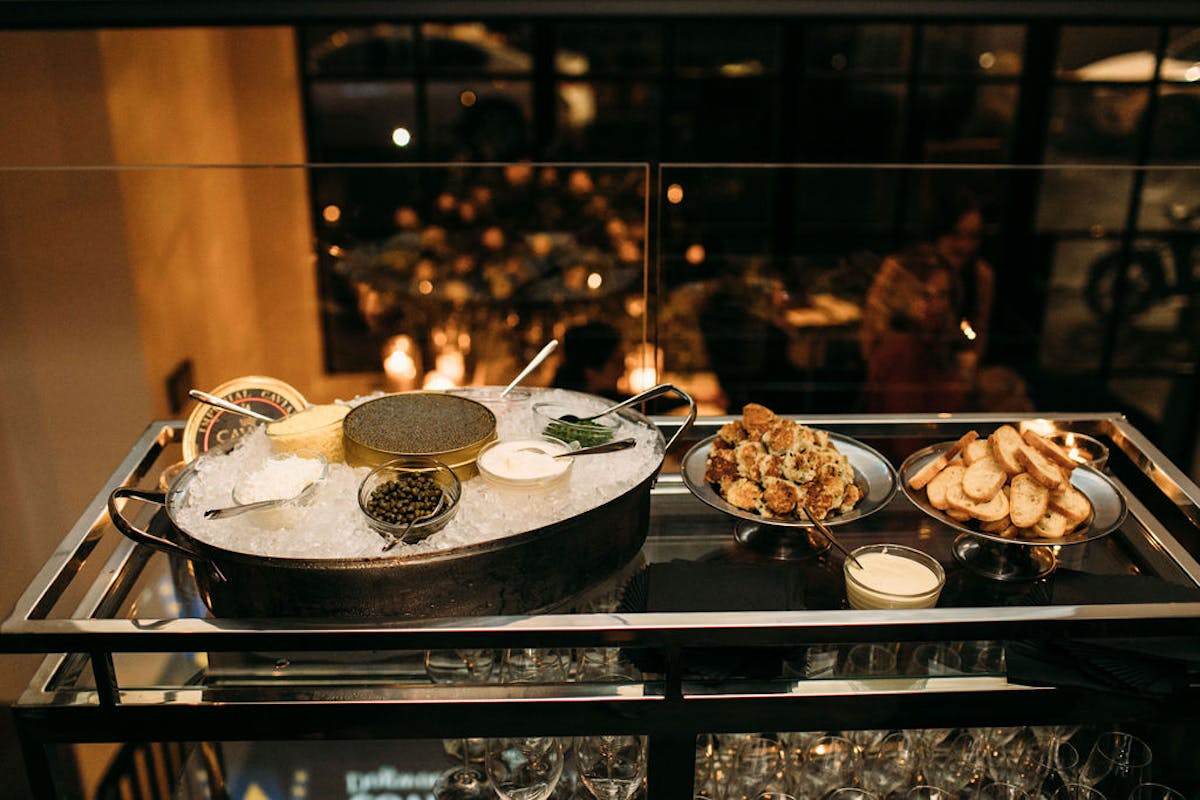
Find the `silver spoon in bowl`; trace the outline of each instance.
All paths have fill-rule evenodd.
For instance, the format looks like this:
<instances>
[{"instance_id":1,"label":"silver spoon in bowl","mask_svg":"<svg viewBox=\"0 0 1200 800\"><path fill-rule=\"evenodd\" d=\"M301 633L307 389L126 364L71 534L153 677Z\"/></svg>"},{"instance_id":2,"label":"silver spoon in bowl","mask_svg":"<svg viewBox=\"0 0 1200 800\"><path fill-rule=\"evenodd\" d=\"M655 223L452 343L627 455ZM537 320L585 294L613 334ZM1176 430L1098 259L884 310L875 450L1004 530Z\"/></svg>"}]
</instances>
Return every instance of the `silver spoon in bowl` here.
<instances>
[{"instance_id":1,"label":"silver spoon in bowl","mask_svg":"<svg viewBox=\"0 0 1200 800\"><path fill-rule=\"evenodd\" d=\"M267 423L277 421L276 419L243 407L228 401L220 397L195 389L190 389L188 395L199 402L219 408L228 412L245 416Z\"/></svg>"},{"instance_id":2,"label":"silver spoon in bowl","mask_svg":"<svg viewBox=\"0 0 1200 800\"><path fill-rule=\"evenodd\" d=\"M414 518L407 523L405 528L399 536L388 533L386 538L387 540L382 549L382 552L387 552L399 544L404 543L413 526L420 522L431 518L437 515L440 511L445 501L445 493L443 492L433 510L427 514Z\"/></svg>"},{"instance_id":3,"label":"silver spoon in bowl","mask_svg":"<svg viewBox=\"0 0 1200 800\"><path fill-rule=\"evenodd\" d=\"M556 348L559 343L557 339L551 339L542 349L525 367L501 392L499 397L503 398L546 359Z\"/></svg>"},{"instance_id":4,"label":"silver spoon in bowl","mask_svg":"<svg viewBox=\"0 0 1200 800\"><path fill-rule=\"evenodd\" d=\"M221 519L239 515L251 511L267 509L291 503L297 503L306 499L315 489L320 482L319 478L308 483L293 496L281 498L277 498L220 508L214 508L206 510L203 515L207 519Z\"/></svg>"},{"instance_id":5,"label":"silver spoon in bowl","mask_svg":"<svg viewBox=\"0 0 1200 800\"><path fill-rule=\"evenodd\" d=\"M807 505L801 505L805 513L810 521L824 537L840 551L850 560L861 569L864 569L861 563L831 532L827 526L817 519Z\"/></svg>"}]
</instances>

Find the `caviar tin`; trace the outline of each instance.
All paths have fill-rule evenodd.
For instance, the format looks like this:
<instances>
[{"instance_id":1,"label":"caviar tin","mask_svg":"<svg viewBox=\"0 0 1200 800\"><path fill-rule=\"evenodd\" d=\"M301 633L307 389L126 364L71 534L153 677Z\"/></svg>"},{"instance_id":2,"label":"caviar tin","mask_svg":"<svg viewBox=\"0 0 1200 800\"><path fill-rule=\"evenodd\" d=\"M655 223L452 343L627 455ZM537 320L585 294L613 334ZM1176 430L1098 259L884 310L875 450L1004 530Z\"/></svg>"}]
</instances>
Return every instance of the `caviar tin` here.
<instances>
[{"instance_id":1,"label":"caviar tin","mask_svg":"<svg viewBox=\"0 0 1200 800\"><path fill-rule=\"evenodd\" d=\"M283 381L266 376L250 375L230 380L212 389L209 393L249 410L279 419L307 408L309 404L299 391ZM185 462L189 461L210 450L228 445L260 424L253 419L204 404L197 404L186 422L181 443Z\"/></svg>"},{"instance_id":2,"label":"caviar tin","mask_svg":"<svg viewBox=\"0 0 1200 800\"><path fill-rule=\"evenodd\" d=\"M352 466L378 466L398 458L421 456L434 458L450 467L461 481L477 475L476 458L481 448L496 438L496 418L492 411L482 404L463 397L437 392L414 391L385 395L361 404L350 411L342 422L346 462Z\"/></svg>"}]
</instances>

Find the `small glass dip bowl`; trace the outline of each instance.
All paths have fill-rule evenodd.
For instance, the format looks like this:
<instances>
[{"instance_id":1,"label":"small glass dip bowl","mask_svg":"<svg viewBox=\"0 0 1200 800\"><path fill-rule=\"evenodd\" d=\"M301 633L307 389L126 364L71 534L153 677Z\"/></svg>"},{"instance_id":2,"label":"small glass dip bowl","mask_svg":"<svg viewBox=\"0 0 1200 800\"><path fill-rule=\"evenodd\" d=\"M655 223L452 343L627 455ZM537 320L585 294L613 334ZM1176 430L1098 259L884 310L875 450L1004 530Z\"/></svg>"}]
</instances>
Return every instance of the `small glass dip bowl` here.
<instances>
[{"instance_id":1,"label":"small glass dip bowl","mask_svg":"<svg viewBox=\"0 0 1200 800\"><path fill-rule=\"evenodd\" d=\"M401 540L405 543L415 543L442 529L454 517L461 495L461 482L451 468L441 461L428 457L410 456L391 460L373 469L359 485L358 503L370 526L391 545ZM379 516L373 509L372 499L377 491L387 491L386 487L393 482L405 482L422 478L431 480L434 486L441 491L441 506L430 516L417 515L418 521L410 525L410 519Z\"/></svg>"},{"instance_id":2,"label":"small glass dip bowl","mask_svg":"<svg viewBox=\"0 0 1200 800\"><path fill-rule=\"evenodd\" d=\"M491 442L479 451L476 464L481 477L489 484L506 489L541 490L560 485L566 481L571 469L574 459L553 457L571 452L571 446L555 438L543 436ZM522 458L521 450L536 450L541 452L527 454L528 458Z\"/></svg>"},{"instance_id":3,"label":"small glass dip bowl","mask_svg":"<svg viewBox=\"0 0 1200 800\"><path fill-rule=\"evenodd\" d=\"M854 549L853 554L865 568L859 569L849 557L843 562L847 597L852 609L894 609L927 608L935 606L945 583L945 572L938 561L920 550L898 544L875 544ZM903 582L907 579L924 588L911 592L895 589L888 585L892 581Z\"/></svg>"},{"instance_id":4,"label":"small glass dip bowl","mask_svg":"<svg viewBox=\"0 0 1200 800\"><path fill-rule=\"evenodd\" d=\"M532 394L530 388L515 387L502 397L504 386L469 386L446 390L450 394L470 399L487 407L496 415L498 427L502 422L515 421L520 424L527 424Z\"/></svg>"},{"instance_id":5,"label":"small glass dip bowl","mask_svg":"<svg viewBox=\"0 0 1200 800\"><path fill-rule=\"evenodd\" d=\"M1064 449L1073 460L1096 469L1101 469L1105 466L1109 453L1108 447L1094 437L1086 434L1069 431L1062 431L1052 434L1047 438Z\"/></svg>"},{"instance_id":6,"label":"small glass dip bowl","mask_svg":"<svg viewBox=\"0 0 1200 800\"><path fill-rule=\"evenodd\" d=\"M596 412L557 402L542 402L533 404L533 412L536 428L542 435L582 448L606 443L612 440L622 424L617 414L611 414L592 420L581 422L566 422L560 419L564 415L587 416Z\"/></svg>"},{"instance_id":7,"label":"small glass dip bowl","mask_svg":"<svg viewBox=\"0 0 1200 800\"><path fill-rule=\"evenodd\" d=\"M268 458L260 469L250 472L235 484L232 490L232 500L236 507L264 501L279 501L275 506L246 511L258 526L275 529L290 527L298 522L303 514L303 507L310 504L319 485L328 475L328 461L322 453L311 450L299 450L289 453L274 455ZM298 458L308 460L304 465L293 466Z\"/></svg>"}]
</instances>

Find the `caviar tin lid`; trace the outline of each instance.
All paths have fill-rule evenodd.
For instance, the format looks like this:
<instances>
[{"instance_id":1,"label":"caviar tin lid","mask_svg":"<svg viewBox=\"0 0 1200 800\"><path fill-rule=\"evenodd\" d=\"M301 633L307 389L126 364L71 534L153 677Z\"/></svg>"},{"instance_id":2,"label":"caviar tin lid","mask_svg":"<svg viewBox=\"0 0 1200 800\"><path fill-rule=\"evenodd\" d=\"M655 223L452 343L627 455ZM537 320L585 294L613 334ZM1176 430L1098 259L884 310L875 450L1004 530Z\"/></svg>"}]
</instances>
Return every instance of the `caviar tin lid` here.
<instances>
[{"instance_id":1,"label":"caviar tin lid","mask_svg":"<svg viewBox=\"0 0 1200 800\"><path fill-rule=\"evenodd\" d=\"M308 406L306 399L297 389L282 381L271 377L252 375L231 379L208 392L250 410L278 419L304 409ZM190 461L209 450L227 445L259 424L253 419L204 404L197 404L186 422L182 443L184 459Z\"/></svg>"},{"instance_id":2,"label":"caviar tin lid","mask_svg":"<svg viewBox=\"0 0 1200 800\"><path fill-rule=\"evenodd\" d=\"M458 396L436 392L415 391L392 394L368 401L354 408L344 419L343 430L346 460L353 466L377 466L393 459L408 456L430 456L447 464L463 481L476 474L475 459L481 447L496 438L496 417L484 404Z\"/></svg>"}]
</instances>

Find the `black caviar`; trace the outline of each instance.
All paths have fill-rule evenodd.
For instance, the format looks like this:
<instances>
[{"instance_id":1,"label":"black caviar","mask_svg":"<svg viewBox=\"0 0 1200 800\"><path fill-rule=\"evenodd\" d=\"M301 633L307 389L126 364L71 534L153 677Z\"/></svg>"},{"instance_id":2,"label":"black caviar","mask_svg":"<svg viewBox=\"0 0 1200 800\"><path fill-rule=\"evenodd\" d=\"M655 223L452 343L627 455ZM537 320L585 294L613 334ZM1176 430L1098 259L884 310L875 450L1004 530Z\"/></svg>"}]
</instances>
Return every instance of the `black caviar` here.
<instances>
[{"instance_id":1,"label":"black caviar","mask_svg":"<svg viewBox=\"0 0 1200 800\"><path fill-rule=\"evenodd\" d=\"M371 516L386 523L401 525L433 513L442 497L443 491L429 475L413 474L398 477L382 483L373 490L366 504L366 509Z\"/></svg>"}]
</instances>

